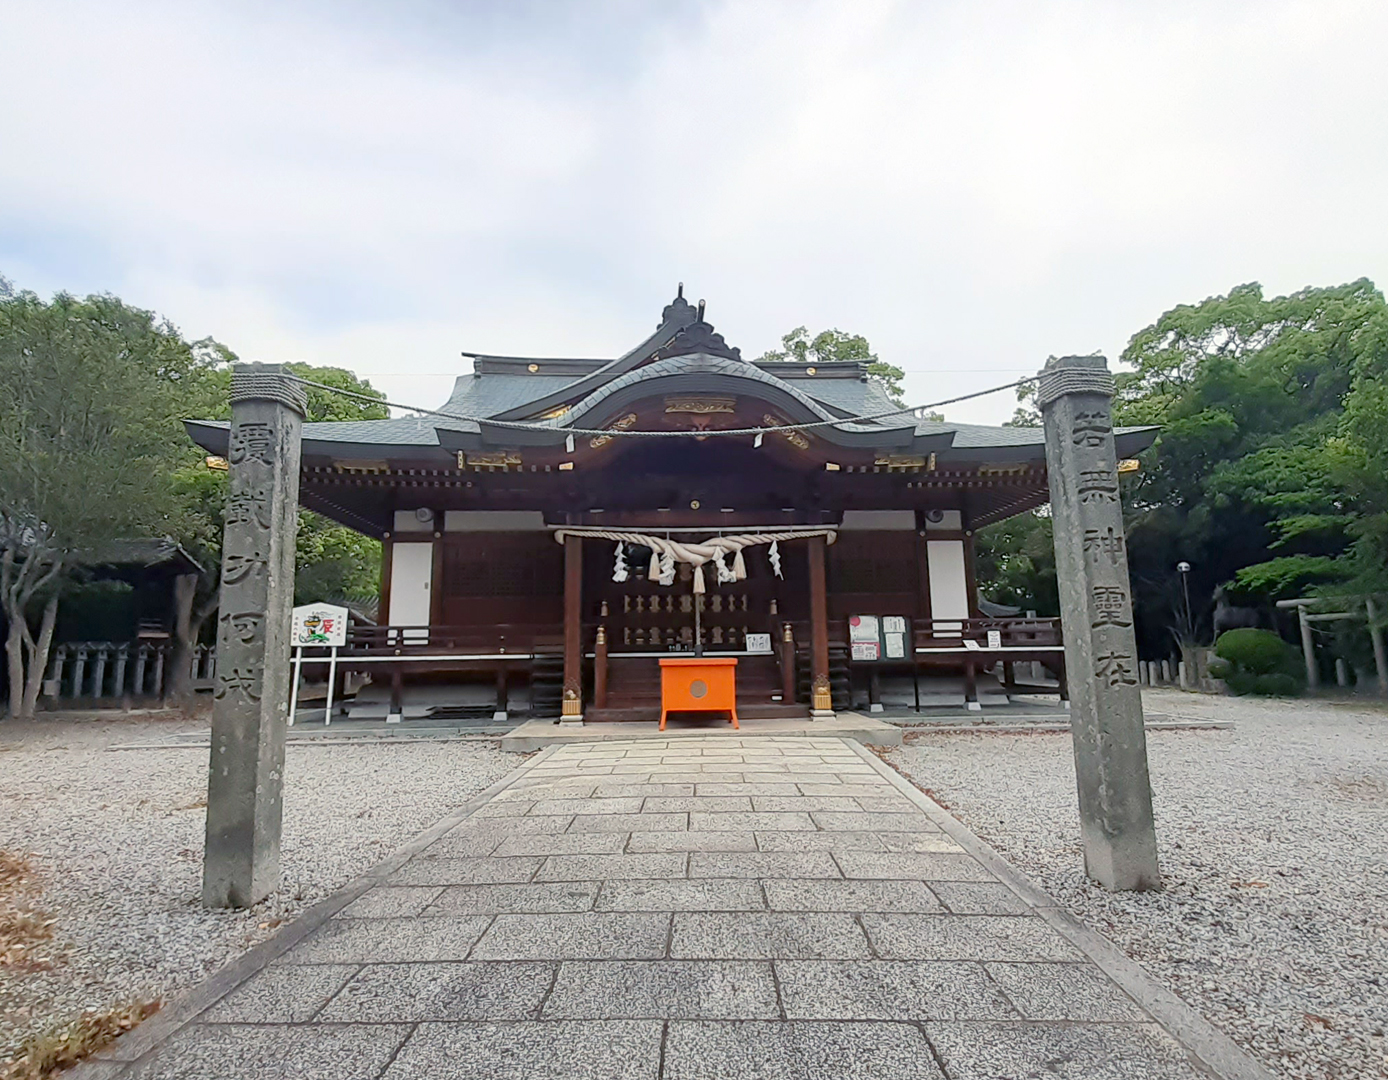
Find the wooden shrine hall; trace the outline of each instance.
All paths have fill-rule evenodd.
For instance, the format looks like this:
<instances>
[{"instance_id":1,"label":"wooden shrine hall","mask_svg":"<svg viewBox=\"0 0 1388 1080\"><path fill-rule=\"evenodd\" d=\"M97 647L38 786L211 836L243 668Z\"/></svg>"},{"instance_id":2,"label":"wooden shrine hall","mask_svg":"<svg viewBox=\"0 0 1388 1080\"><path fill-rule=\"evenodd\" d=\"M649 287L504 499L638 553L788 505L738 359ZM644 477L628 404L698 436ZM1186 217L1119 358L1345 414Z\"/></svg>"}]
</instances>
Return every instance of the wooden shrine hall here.
<instances>
[{"instance_id":1,"label":"wooden shrine hall","mask_svg":"<svg viewBox=\"0 0 1388 1080\"><path fill-rule=\"evenodd\" d=\"M972 701L977 673L1001 662L1040 661L1065 685L1058 620L992 617L981 611L974 579L973 531L1048 501L1041 429L944 424L899 411L861 363L751 362L730 346L680 290L649 337L617 359L477 356L437 415L303 425L300 500L303 506L384 542L379 626L354 625L338 669L370 674L375 689L389 688L388 712L444 717L479 708L569 720L654 720L660 713L661 658L735 658L736 708L741 721L830 713L865 695L875 703L882 681L940 673L962 676ZM227 423L196 421L186 425L193 439L212 454L226 454ZM1152 442L1151 429L1116 430L1118 454L1128 458Z\"/></svg>"}]
</instances>

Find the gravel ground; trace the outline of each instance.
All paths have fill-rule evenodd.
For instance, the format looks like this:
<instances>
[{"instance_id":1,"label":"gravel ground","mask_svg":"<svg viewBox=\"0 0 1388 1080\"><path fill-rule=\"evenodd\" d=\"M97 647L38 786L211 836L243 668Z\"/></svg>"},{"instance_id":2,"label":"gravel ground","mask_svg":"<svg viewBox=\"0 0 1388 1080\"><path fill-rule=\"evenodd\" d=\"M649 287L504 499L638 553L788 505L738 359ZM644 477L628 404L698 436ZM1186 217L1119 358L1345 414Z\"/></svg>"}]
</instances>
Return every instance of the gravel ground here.
<instances>
[{"instance_id":1,"label":"gravel ground","mask_svg":"<svg viewBox=\"0 0 1388 1080\"><path fill-rule=\"evenodd\" d=\"M0 966L0 1062L26 1034L89 1008L136 996L167 997L201 979L271 933L277 926L346 883L521 763L520 756L501 753L494 744L466 742L288 747L282 861L283 887L272 898L245 912L208 912L199 906L206 786L207 749L109 751L110 746L162 738L200 727L187 721L50 720L26 727L0 723L0 851L35 854L41 905L56 922L53 941L36 949L34 957L54 962L50 971L22 971Z\"/></svg>"},{"instance_id":2,"label":"gravel ground","mask_svg":"<svg viewBox=\"0 0 1388 1080\"><path fill-rule=\"evenodd\" d=\"M1083 878L1069 735L921 735L888 757L999 851L1280 1075L1308 1080L1388 1077L1388 713L1373 704L1256 701L1157 690L1144 695L1148 709L1183 719L1234 720L1233 730L1150 732L1148 742L1165 892L1109 895Z\"/></svg>"}]
</instances>

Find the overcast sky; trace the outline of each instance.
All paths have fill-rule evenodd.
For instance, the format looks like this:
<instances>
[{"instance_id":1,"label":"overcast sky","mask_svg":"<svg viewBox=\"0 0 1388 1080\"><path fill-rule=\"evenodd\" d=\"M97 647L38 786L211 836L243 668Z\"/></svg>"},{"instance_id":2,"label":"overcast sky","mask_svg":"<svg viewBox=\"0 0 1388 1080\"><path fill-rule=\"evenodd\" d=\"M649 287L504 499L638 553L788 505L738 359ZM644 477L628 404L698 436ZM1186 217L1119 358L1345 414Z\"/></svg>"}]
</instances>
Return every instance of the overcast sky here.
<instances>
[{"instance_id":1,"label":"overcast sky","mask_svg":"<svg viewBox=\"0 0 1388 1080\"><path fill-rule=\"evenodd\" d=\"M175 3L0 2L0 273L39 293L107 291L170 316L189 336L215 335L246 359L346 365L403 402L438 405L468 363L459 352L613 357L644 338L680 280L730 342L754 358L798 324L864 333L882 358L908 370L907 399L920 404L1032 374L1050 353L1120 352L1129 337L1169 308L1257 279L1272 293L1365 277L1388 282L1388 3L1345 0L1169 3L809 2L611 2ZM1016 405L1010 393L947 409L950 419L1000 423Z\"/></svg>"}]
</instances>

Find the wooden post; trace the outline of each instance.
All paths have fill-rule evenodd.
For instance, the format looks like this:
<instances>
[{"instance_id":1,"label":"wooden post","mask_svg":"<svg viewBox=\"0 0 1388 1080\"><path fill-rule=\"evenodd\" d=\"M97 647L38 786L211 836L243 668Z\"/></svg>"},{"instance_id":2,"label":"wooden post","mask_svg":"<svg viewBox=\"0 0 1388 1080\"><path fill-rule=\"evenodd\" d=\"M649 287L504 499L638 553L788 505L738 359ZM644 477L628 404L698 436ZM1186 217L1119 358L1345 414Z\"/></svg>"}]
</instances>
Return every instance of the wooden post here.
<instances>
[{"instance_id":1,"label":"wooden post","mask_svg":"<svg viewBox=\"0 0 1388 1080\"><path fill-rule=\"evenodd\" d=\"M390 587L392 572L393 543L390 532L385 532L382 539L382 553L377 621L379 626L388 626L390 621Z\"/></svg>"},{"instance_id":2,"label":"wooden post","mask_svg":"<svg viewBox=\"0 0 1388 1080\"><path fill-rule=\"evenodd\" d=\"M1318 688L1320 684L1319 672L1315 654L1314 644L1311 624L1308 618L1305 605L1298 605L1297 609L1308 688L1314 690Z\"/></svg>"},{"instance_id":3,"label":"wooden post","mask_svg":"<svg viewBox=\"0 0 1388 1080\"><path fill-rule=\"evenodd\" d=\"M795 647L791 622L784 622L782 626L780 642L780 668L782 688L782 701L786 704L794 703L796 699Z\"/></svg>"},{"instance_id":4,"label":"wooden post","mask_svg":"<svg viewBox=\"0 0 1388 1080\"><path fill-rule=\"evenodd\" d=\"M582 628L581 623L582 601L582 538L569 532L564 538L565 577L564 582L564 660L561 723L582 723Z\"/></svg>"},{"instance_id":5,"label":"wooden post","mask_svg":"<svg viewBox=\"0 0 1388 1080\"><path fill-rule=\"evenodd\" d=\"M508 681L509 672L507 662L503 661L498 665L495 678L496 682L496 703L493 720L498 721L504 721L508 719L509 692Z\"/></svg>"},{"instance_id":6,"label":"wooden post","mask_svg":"<svg viewBox=\"0 0 1388 1080\"><path fill-rule=\"evenodd\" d=\"M1373 598L1366 598L1365 606L1372 643L1379 691L1380 695L1388 695L1388 657L1385 653L1385 645L1383 628L1377 624L1378 612Z\"/></svg>"},{"instance_id":7,"label":"wooden post","mask_svg":"<svg viewBox=\"0 0 1388 1080\"><path fill-rule=\"evenodd\" d=\"M607 704L608 655L608 646L605 625L599 625L596 631L595 642L594 681L594 707L599 708L605 708Z\"/></svg>"},{"instance_id":8,"label":"wooden post","mask_svg":"<svg viewBox=\"0 0 1388 1080\"><path fill-rule=\"evenodd\" d=\"M813 718L833 718L833 709L829 676L826 580L826 537L812 535L808 540L811 629L811 714Z\"/></svg>"},{"instance_id":9,"label":"wooden post","mask_svg":"<svg viewBox=\"0 0 1388 1080\"><path fill-rule=\"evenodd\" d=\"M966 710L978 711L982 708L978 699L977 680L977 668L974 660L965 660L965 706Z\"/></svg>"},{"instance_id":10,"label":"wooden post","mask_svg":"<svg viewBox=\"0 0 1388 1080\"><path fill-rule=\"evenodd\" d=\"M428 638L433 643L436 630L445 622L444 609L445 590L443 585L444 571L444 558L443 535L440 530L433 533L432 562L430 588L430 615L431 631Z\"/></svg>"}]
</instances>

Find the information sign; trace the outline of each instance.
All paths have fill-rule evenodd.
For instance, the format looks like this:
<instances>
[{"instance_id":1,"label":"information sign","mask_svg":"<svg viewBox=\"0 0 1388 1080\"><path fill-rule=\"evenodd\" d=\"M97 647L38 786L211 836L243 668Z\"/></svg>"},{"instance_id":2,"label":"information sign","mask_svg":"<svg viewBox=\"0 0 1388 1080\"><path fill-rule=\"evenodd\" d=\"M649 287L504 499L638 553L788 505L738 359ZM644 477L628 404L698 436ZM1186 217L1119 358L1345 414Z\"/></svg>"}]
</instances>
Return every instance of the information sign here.
<instances>
[{"instance_id":1,"label":"information sign","mask_svg":"<svg viewBox=\"0 0 1388 1080\"><path fill-rule=\"evenodd\" d=\"M745 637L745 649L748 654L768 654L772 653L771 637L770 633L748 633Z\"/></svg>"},{"instance_id":2,"label":"information sign","mask_svg":"<svg viewBox=\"0 0 1388 1080\"><path fill-rule=\"evenodd\" d=\"M349 612L346 608L325 604L312 604L293 608L292 616L291 643L294 647L327 647L338 648L345 645Z\"/></svg>"}]
</instances>

